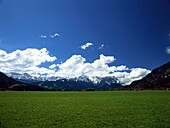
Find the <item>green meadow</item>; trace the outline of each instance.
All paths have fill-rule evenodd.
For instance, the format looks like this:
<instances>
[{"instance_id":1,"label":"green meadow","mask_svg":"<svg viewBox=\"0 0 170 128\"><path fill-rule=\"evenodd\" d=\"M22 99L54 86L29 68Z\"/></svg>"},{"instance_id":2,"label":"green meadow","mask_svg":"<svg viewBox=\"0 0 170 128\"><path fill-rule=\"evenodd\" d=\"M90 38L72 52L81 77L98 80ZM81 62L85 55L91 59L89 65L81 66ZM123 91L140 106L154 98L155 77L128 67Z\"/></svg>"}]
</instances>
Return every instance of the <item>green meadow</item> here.
<instances>
[{"instance_id":1,"label":"green meadow","mask_svg":"<svg viewBox=\"0 0 170 128\"><path fill-rule=\"evenodd\" d=\"M83 92L48 92L40 91L42 92L20 91L0 91L0 128L170 128L170 91L105 91Z\"/></svg>"}]
</instances>

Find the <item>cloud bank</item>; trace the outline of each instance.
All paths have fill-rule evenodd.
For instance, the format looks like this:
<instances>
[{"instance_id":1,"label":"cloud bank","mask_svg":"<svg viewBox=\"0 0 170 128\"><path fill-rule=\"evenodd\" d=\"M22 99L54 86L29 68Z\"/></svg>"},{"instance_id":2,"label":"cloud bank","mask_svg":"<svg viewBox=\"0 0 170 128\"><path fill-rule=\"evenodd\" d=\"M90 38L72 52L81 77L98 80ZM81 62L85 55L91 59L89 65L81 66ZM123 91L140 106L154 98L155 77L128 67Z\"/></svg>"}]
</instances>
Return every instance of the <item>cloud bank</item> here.
<instances>
[{"instance_id":1,"label":"cloud bank","mask_svg":"<svg viewBox=\"0 0 170 128\"><path fill-rule=\"evenodd\" d=\"M92 45L94 44L92 43L87 43L83 45L81 45L81 49L85 50L87 48Z\"/></svg>"},{"instance_id":2,"label":"cloud bank","mask_svg":"<svg viewBox=\"0 0 170 128\"><path fill-rule=\"evenodd\" d=\"M112 56L105 56L102 54L101 54L99 59L95 60L93 63L89 63L85 61L87 60L80 55L74 55L68 59L63 63L59 65L58 64L59 69L55 74L55 76L65 77L72 78L77 77L83 75L90 76L88 77L96 76L103 77L110 76L114 76L118 78L121 82L126 84L130 84L132 81L141 79L149 73L151 71L143 68L132 68L130 69L125 66L126 65L116 66L111 66L107 65L117 60Z\"/></svg>"},{"instance_id":3,"label":"cloud bank","mask_svg":"<svg viewBox=\"0 0 170 128\"><path fill-rule=\"evenodd\" d=\"M124 65L118 66L108 66L116 60L114 56L104 56L102 53L99 58L95 60L91 63L86 62L86 58L85 58L80 55L73 55L63 63L59 64L54 64L54 61L58 59L54 56L50 56L49 51L48 52L46 48L41 49L29 48L25 50L17 50L10 53L8 53L4 50L0 50L0 71L4 72L5 73L13 72L20 73L29 73L30 75L37 76L44 76L44 75L48 77L52 76L70 78L78 77L82 75L85 75L90 77L95 76L103 77L110 76L114 76L118 78L122 83L129 84L133 81L136 80L140 79L147 75L150 71L146 69L142 68L129 68ZM51 62L52 64L47 68L41 66L41 64L46 62Z\"/></svg>"}]
</instances>

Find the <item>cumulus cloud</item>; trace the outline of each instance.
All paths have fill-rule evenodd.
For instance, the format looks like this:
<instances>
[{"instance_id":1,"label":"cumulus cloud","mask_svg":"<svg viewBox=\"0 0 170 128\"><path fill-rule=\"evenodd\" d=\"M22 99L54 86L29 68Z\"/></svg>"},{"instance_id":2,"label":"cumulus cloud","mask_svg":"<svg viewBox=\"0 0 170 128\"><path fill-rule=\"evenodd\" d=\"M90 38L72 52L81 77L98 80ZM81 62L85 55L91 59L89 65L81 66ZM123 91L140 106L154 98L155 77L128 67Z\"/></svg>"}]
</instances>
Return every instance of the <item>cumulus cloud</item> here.
<instances>
[{"instance_id":1,"label":"cumulus cloud","mask_svg":"<svg viewBox=\"0 0 170 128\"><path fill-rule=\"evenodd\" d=\"M1 50L0 51L0 69L1 71L6 73L11 72L24 73L28 73L35 76L36 75L41 74L45 74L45 73L49 74L54 73L56 72L53 70L52 70L42 67L38 67L43 63L48 62L52 62L56 60L56 57L52 57L49 55L49 51L45 48L38 50L40 49L31 48L29 48L25 50L17 50L10 53L5 52L7 51Z\"/></svg>"},{"instance_id":2,"label":"cumulus cloud","mask_svg":"<svg viewBox=\"0 0 170 128\"><path fill-rule=\"evenodd\" d=\"M92 63L85 63L86 59L81 56L82 55L74 55L63 63L59 65L59 69L56 73L57 76L66 77L77 77L82 75L93 76L103 76L109 75L109 68L108 64L114 61L116 59L112 56L105 56L102 54L101 54L99 59L96 60Z\"/></svg>"},{"instance_id":3,"label":"cumulus cloud","mask_svg":"<svg viewBox=\"0 0 170 128\"><path fill-rule=\"evenodd\" d=\"M81 49L85 50L87 48L92 45L94 44L92 43L88 43L90 42L87 43L83 45L81 45Z\"/></svg>"},{"instance_id":4,"label":"cumulus cloud","mask_svg":"<svg viewBox=\"0 0 170 128\"><path fill-rule=\"evenodd\" d=\"M104 46L104 44L100 44L102 45L97 49L102 49Z\"/></svg>"},{"instance_id":5,"label":"cumulus cloud","mask_svg":"<svg viewBox=\"0 0 170 128\"><path fill-rule=\"evenodd\" d=\"M102 54L101 54L99 59L98 59L91 63L86 62L86 59L84 58L80 55L74 55L70 58L66 60L67 61L61 64L58 64L59 70L55 73L56 76L73 78L76 77L83 75L90 76L88 77L96 76L103 77L110 76L114 76L118 78L121 82L126 84L130 84L132 81L141 79L142 78L147 75L150 71L146 69L140 68L134 68L130 69L123 65L119 66L110 66L108 65L116 60L114 56L105 56Z\"/></svg>"},{"instance_id":6,"label":"cumulus cloud","mask_svg":"<svg viewBox=\"0 0 170 128\"><path fill-rule=\"evenodd\" d=\"M128 70L131 71L129 73L124 71L125 72L113 72L113 75L117 78L123 83L125 84L129 84L133 81L141 79L147 75L147 74L151 72L152 71L142 68L133 68Z\"/></svg>"},{"instance_id":7,"label":"cumulus cloud","mask_svg":"<svg viewBox=\"0 0 170 128\"><path fill-rule=\"evenodd\" d=\"M166 49L166 53L169 54L170 54L170 47L169 45Z\"/></svg>"}]
</instances>

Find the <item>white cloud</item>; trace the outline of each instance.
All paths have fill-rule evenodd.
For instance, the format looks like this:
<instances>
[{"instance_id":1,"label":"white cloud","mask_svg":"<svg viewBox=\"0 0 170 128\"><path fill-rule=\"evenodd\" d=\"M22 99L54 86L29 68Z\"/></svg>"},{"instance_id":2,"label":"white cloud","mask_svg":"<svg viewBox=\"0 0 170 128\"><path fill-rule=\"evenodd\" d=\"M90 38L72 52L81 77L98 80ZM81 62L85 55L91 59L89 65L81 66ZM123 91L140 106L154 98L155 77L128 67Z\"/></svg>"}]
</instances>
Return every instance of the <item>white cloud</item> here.
<instances>
[{"instance_id":1,"label":"white cloud","mask_svg":"<svg viewBox=\"0 0 170 128\"><path fill-rule=\"evenodd\" d=\"M53 38L57 36L60 36L60 34L56 33L54 35L50 35L51 38Z\"/></svg>"},{"instance_id":2,"label":"white cloud","mask_svg":"<svg viewBox=\"0 0 170 128\"><path fill-rule=\"evenodd\" d=\"M169 45L166 49L167 54L170 54L170 47Z\"/></svg>"},{"instance_id":3,"label":"white cloud","mask_svg":"<svg viewBox=\"0 0 170 128\"><path fill-rule=\"evenodd\" d=\"M129 73L124 71L125 72L115 72L112 74L122 82L122 83L129 84L133 81L138 80L144 77L149 73L152 71L142 68L133 68L128 70L131 71Z\"/></svg>"},{"instance_id":4,"label":"white cloud","mask_svg":"<svg viewBox=\"0 0 170 128\"><path fill-rule=\"evenodd\" d=\"M42 35L39 37L43 38L47 38L47 36L46 35Z\"/></svg>"},{"instance_id":5,"label":"white cloud","mask_svg":"<svg viewBox=\"0 0 170 128\"><path fill-rule=\"evenodd\" d=\"M110 72L121 71L129 70L130 69L123 65L119 66L115 67L117 66L111 66L110 68Z\"/></svg>"},{"instance_id":6,"label":"white cloud","mask_svg":"<svg viewBox=\"0 0 170 128\"><path fill-rule=\"evenodd\" d=\"M49 37L53 38L61 35L58 33L56 33L52 35L50 33L50 36L48 35L49 36L45 35L40 35L41 38L45 38Z\"/></svg>"},{"instance_id":7,"label":"white cloud","mask_svg":"<svg viewBox=\"0 0 170 128\"><path fill-rule=\"evenodd\" d=\"M54 36L52 35L49 36L52 38L54 38Z\"/></svg>"},{"instance_id":8,"label":"white cloud","mask_svg":"<svg viewBox=\"0 0 170 128\"><path fill-rule=\"evenodd\" d=\"M37 76L44 76L42 75L52 76L67 77L72 78L77 77L82 75L86 75L90 77L95 76L103 77L110 76L114 76L118 78L122 83L129 84L133 81L136 80L140 79L147 75L150 71L146 69L142 68L132 68L130 69L124 65L118 66L109 66L109 63L110 64L116 60L114 56L104 56L102 53L99 58L95 60L91 63L86 62L86 59L80 55L73 55L63 63L59 64L56 64L52 63L49 67L49 68L42 67L41 64L47 62L53 62L57 59L56 58L55 56L50 56L49 53L46 48L41 49L29 48L25 50L17 50L10 53L8 53L4 50L0 50L0 71L4 72L5 73L13 72L22 73L29 73L30 75ZM58 71L55 70L56 66L57 67Z\"/></svg>"},{"instance_id":9,"label":"white cloud","mask_svg":"<svg viewBox=\"0 0 170 128\"><path fill-rule=\"evenodd\" d=\"M28 73L32 75L35 75L47 73L47 74L56 73L54 72L56 71L52 70L42 67L38 67L43 63L48 62L52 62L56 60L56 57L51 57L49 54L49 53L46 48L40 49L40 50L33 48L28 48L28 49L21 51L23 50L17 50L10 53L6 53L5 51L1 50L0 51L0 69L1 71L6 73L11 72L24 73Z\"/></svg>"},{"instance_id":10,"label":"white cloud","mask_svg":"<svg viewBox=\"0 0 170 128\"><path fill-rule=\"evenodd\" d=\"M93 76L103 76L109 75L109 68L108 64L114 61L116 59L112 56L105 56L102 54L101 54L99 59L96 60L92 63L85 63L86 59L81 56L82 55L74 55L63 63L59 65L59 69L56 73L57 76L66 77L77 77L82 75Z\"/></svg>"},{"instance_id":11,"label":"white cloud","mask_svg":"<svg viewBox=\"0 0 170 128\"><path fill-rule=\"evenodd\" d=\"M104 44L100 44L102 45L97 49L102 49L104 46Z\"/></svg>"},{"instance_id":12,"label":"white cloud","mask_svg":"<svg viewBox=\"0 0 170 128\"><path fill-rule=\"evenodd\" d=\"M107 65L117 60L112 56L105 56L102 54L101 54L99 59L95 60L93 63L89 63L85 61L87 60L80 55L74 55L70 58L66 60L67 61L61 64L58 64L59 70L55 73L56 76L73 78L76 77L83 75L86 75L90 77L95 76L103 77L110 76L114 76L118 78L121 82L126 84L130 84L132 81L141 79L142 78L147 75L150 71L146 69L140 68L134 68L130 69L123 65L119 66L111 66Z\"/></svg>"},{"instance_id":13,"label":"white cloud","mask_svg":"<svg viewBox=\"0 0 170 128\"><path fill-rule=\"evenodd\" d=\"M54 36L61 36L57 33L55 33Z\"/></svg>"},{"instance_id":14,"label":"white cloud","mask_svg":"<svg viewBox=\"0 0 170 128\"><path fill-rule=\"evenodd\" d=\"M85 50L86 48L94 44L92 43L88 43L90 42L86 43L85 45L81 45L81 49Z\"/></svg>"},{"instance_id":15,"label":"white cloud","mask_svg":"<svg viewBox=\"0 0 170 128\"><path fill-rule=\"evenodd\" d=\"M52 69L56 67L57 65L56 64L52 64L52 65L48 67L51 69Z\"/></svg>"}]
</instances>

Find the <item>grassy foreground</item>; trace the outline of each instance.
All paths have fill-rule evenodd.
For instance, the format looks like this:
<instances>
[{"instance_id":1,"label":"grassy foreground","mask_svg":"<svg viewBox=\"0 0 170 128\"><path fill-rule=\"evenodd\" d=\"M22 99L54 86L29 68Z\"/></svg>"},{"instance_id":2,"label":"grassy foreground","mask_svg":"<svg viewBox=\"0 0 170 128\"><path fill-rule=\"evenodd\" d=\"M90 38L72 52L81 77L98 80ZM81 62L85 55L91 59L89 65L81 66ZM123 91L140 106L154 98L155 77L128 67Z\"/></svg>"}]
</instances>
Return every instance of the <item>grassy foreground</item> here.
<instances>
[{"instance_id":1,"label":"grassy foreground","mask_svg":"<svg viewBox=\"0 0 170 128\"><path fill-rule=\"evenodd\" d=\"M0 128L52 128L170 128L170 91L120 91L80 92L30 92L0 91Z\"/></svg>"}]
</instances>

